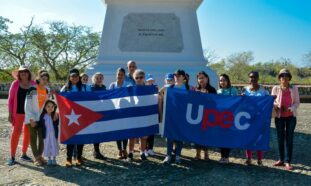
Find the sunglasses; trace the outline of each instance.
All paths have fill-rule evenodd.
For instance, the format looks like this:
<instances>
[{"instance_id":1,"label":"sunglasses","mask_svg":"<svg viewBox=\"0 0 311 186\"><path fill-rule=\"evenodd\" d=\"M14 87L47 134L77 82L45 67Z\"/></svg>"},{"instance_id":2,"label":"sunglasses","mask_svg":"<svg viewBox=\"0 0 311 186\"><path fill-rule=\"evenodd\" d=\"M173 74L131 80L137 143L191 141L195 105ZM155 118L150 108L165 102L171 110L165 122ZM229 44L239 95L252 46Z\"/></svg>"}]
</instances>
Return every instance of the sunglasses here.
<instances>
[{"instance_id":1,"label":"sunglasses","mask_svg":"<svg viewBox=\"0 0 311 186\"><path fill-rule=\"evenodd\" d=\"M135 80L141 79L145 79L144 78L143 76L138 76L140 77L135 77Z\"/></svg>"},{"instance_id":2,"label":"sunglasses","mask_svg":"<svg viewBox=\"0 0 311 186\"><path fill-rule=\"evenodd\" d=\"M249 76L249 78L253 79L254 77L254 79L258 77L256 76Z\"/></svg>"}]
</instances>

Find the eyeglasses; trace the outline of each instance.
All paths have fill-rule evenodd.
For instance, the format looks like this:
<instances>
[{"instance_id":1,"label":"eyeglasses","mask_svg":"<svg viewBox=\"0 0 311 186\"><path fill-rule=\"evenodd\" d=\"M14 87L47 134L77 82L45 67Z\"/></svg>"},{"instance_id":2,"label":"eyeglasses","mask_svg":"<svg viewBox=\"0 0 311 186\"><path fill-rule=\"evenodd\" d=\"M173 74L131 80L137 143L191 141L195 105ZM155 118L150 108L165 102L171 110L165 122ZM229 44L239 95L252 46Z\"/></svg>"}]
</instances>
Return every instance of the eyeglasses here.
<instances>
[{"instance_id":1,"label":"eyeglasses","mask_svg":"<svg viewBox=\"0 0 311 186\"><path fill-rule=\"evenodd\" d=\"M135 77L135 80L141 79L145 79L144 78L143 76L138 76L140 77Z\"/></svg>"},{"instance_id":2,"label":"eyeglasses","mask_svg":"<svg viewBox=\"0 0 311 186\"><path fill-rule=\"evenodd\" d=\"M258 78L255 76L249 76L249 78L253 79L254 78Z\"/></svg>"}]
</instances>

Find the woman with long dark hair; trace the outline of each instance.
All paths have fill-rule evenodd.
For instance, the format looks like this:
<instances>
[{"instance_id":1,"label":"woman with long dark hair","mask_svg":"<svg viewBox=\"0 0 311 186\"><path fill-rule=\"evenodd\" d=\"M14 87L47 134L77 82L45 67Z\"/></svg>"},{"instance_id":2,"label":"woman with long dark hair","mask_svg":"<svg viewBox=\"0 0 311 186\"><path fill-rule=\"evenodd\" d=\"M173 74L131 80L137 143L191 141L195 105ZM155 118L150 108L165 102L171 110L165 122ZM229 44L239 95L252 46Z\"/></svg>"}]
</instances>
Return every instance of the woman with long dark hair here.
<instances>
[{"instance_id":1,"label":"woman with long dark hair","mask_svg":"<svg viewBox=\"0 0 311 186\"><path fill-rule=\"evenodd\" d=\"M232 86L231 83L229 76L226 74L221 74L219 77L219 88L217 92L218 94L230 96L234 96L238 95L238 93L237 89ZM220 160L218 161L221 163L228 164L229 162L229 160L230 148L220 148L221 156Z\"/></svg>"},{"instance_id":2,"label":"woman with long dark hair","mask_svg":"<svg viewBox=\"0 0 311 186\"><path fill-rule=\"evenodd\" d=\"M71 69L69 72L69 75L68 80L66 84L61 90L61 92L90 92L91 90L90 86L83 84L79 75L79 70L75 69ZM67 158L66 167L71 167L72 165L72 159L75 148L76 145L77 153L77 158L76 165L79 166L83 163L82 159L83 147L85 145L81 144L68 144L66 148L67 148Z\"/></svg>"},{"instance_id":3,"label":"woman with long dark hair","mask_svg":"<svg viewBox=\"0 0 311 186\"><path fill-rule=\"evenodd\" d=\"M125 71L126 70L122 68L118 68L116 72L116 81L111 83L109 87L109 89L116 89L118 88L131 86L133 85L129 82L125 80L126 76ZM117 146L119 151L118 155L118 159L126 159L128 155L127 151L128 139L125 139L121 140L117 140Z\"/></svg>"},{"instance_id":4,"label":"woman with long dark hair","mask_svg":"<svg viewBox=\"0 0 311 186\"><path fill-rule=\"evenodd\" d=\"M196 78L197 76L197 85L195 89L195 91L197 91L203 93L213 94L217 94L217 92L215 88L210 85L210 81L209 77L204 71L200 71L199 73L198 71ZM209 160L208 149L206 146L204 146L196 144L195 146L196 150L196 154L195 159L197 160L201 159L201 152L203 149L204 153L204 160Z\"/></svg>"}]
</instances>

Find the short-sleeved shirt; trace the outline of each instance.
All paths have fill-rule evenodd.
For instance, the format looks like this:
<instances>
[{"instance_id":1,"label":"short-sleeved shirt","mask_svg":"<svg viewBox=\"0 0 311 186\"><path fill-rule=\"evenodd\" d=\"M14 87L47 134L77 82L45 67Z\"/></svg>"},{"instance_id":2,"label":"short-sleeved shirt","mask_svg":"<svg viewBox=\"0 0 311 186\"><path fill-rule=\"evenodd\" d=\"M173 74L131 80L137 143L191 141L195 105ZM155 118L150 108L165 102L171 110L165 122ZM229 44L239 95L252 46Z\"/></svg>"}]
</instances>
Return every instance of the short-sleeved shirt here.
<instances>
[{"instance_id":1,"label":"short-sleeved shirt","mask_svg":"<svg viewBox=\"0 0 311 186\"><path fill-rule=\"evenodd\" d=\"M118 88L125 87L133 86L133 84L127 81L123 81L123 84L120 86L118 86L117 82L112 82L109 87L109 89L114 89Z\"/></svg>"},{"instance_id":2,"label":"short-sleeved shirt","mask_svg":"<svg viewBox=\"0 0 311 186\"><path fill-rule=\"evenodd\" d=\"M130 85L132 86L136 85L136 83L132 75L128 74L127 76L126 74L125 81L126 81L132 84Z\"/></svg>"},{"instance_id":3,"label":"short-sleeved shirt","mask_svg":"<svg viewBox=\"0 0 311 186\"><path fill-rule=\"evenodd\" d=\"M231 87L229 88L222 88L217 90L217 93L223 95L227 95L234 96L238 95L238 92L236 88L235 87Z\"/></svg>"},{"instance_id":4,"label":"short-sleeved shirt","mask_svg":"<svg viewBox=\"0 0 311 186\"><path fill-rule=\"evenodd\" d=\"M250 90L250 86L247 86L243 89L245 90L244 93L246 96L265 96L269 95L269 92L266 90L261 86L260 87L257 91L254 91Z\"/></svg>"}]
</instances>

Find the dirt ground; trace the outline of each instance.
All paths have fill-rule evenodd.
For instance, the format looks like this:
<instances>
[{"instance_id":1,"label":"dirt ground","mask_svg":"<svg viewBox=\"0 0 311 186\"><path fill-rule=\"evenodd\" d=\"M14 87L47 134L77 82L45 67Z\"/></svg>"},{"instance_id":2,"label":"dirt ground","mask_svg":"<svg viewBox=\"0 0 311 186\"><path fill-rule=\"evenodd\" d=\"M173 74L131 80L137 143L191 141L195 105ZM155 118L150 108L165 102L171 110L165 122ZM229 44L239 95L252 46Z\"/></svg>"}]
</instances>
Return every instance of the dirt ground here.
<instances>
[{"instance_id":1,"label":"dirt ground","mask_svg":"<svg viewBox=\"0 0 311 186\"><path fill-rule=\"evenodd\" d=\"M181 165L164 165L161 163L164 158L165 151L165 140L160 137L155 138L155 150L158 154L153 157L149 157L147 161L142 163L138 159L138 153L134 154L137 161L130 163L117 159L117 150L115 142L105 143L101 144L101 151L109 158L105 161L95 160L92 155L93 150L93 146L89 145L85 145L84 156L88 159L83 167L78 167L68 168L64 167L65 159L65 149L62 144L60 155L57 159L59 166L51 167L47 166L41 167L37 167L30 163L21 162L18 158L19 164L10 167L6 165L7 159L9 156L9 136L11 132L11 127L7 120L7 107L6 100L0 100L0 185L135 185L242 185L311 185L311 104L301 104L295 136L294 143L294 156L293 161L294 171L287 171L282 168L278 168L271 166L278 157L276 137L276 132L274 128L274 123L272 120L270 151L265 153L263 162L265 166L259 167L255 164L251 166L244 166L245 156L243 150L233 150L231 156L229 165L223 165L218 163L220 155L217 148L210 148L210 161L195 161L193 158L195 154L195 150L189 145L184 148L182 152L183 157ZM19 146L16 157L20 157L20 150L21 146ZM32 154L29 147L28 154Z\"/></svg>"}]
</instances>

